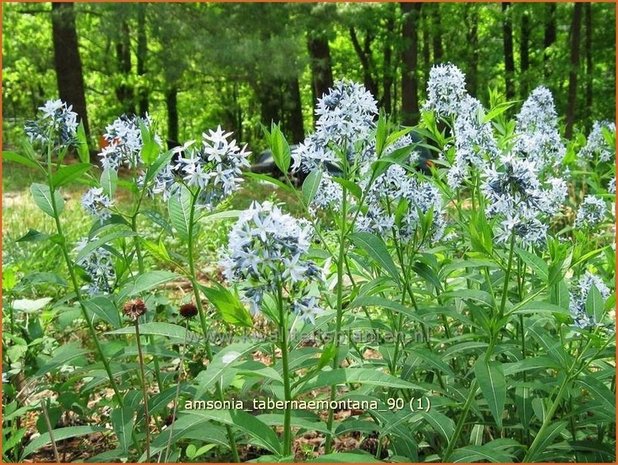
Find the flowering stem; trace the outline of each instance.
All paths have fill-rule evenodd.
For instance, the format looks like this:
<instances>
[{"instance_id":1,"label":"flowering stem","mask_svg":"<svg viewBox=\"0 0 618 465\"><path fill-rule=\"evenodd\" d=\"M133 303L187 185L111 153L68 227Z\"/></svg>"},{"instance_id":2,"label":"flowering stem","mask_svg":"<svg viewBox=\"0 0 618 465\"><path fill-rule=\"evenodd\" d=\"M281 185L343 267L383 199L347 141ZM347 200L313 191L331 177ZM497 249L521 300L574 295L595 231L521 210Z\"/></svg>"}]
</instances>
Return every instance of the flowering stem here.
<instances>
[{"instance_id":1,"label":"flowering stem","mask_svg":"<svg viewBox=\"0 0 618 465\"><path fill-rule=\"evenodd\" d=\"M168 459L172 441L176 415L177 411L180 389L182 379L184 370L184 362L186 354L187 348L187 337L189 330L188 324L189 320L186 318L185 327L185 332L184 339L180 356L179 369L178 377L174 399L174 405L171 416L171 421L168 441L166 447L164 459L164 463L166 463Z\"/></svg>"},{"instance_id":2,"label":"flowering stem","mask_svg":"<svg viewBox=\"0 0 618 465\"><path fill-rule=\"evenodd\" d=\"M284 312L282 286L280 281L277 286L277 303L279 314L279 322L281 333L281 342L282 366L284 386L284 395L287 406L292 399L290 384L290 379L288 355L288 339L287 318ZM284 456L288 456L292 454L291 410L289 406L284 410Z\"/></svg>"},{"instance_id":3,"label":"flowering stem","mask_svg":"<svg viewBox=\"0 0 618 465\"><path fill-rule=\"evenodd\" d=\"M48 183L50 190L50 201L57 233L60 238L59 245L66 264L76 297L87 325L96 349L102 361L111 386L119 405L123 406L123 401L113 375L108 361L105 356L97 336L94 326L88 315L73 266L66 244L66 238L59 217L58 208L56 204L55 192L52 181L51 164L51 149L48 149L48 170L47 168Z\"/></svg>"},{"instance_id":4,"label":"flowering stem","mask_svg":"<svg viewBox=\"0 0 618 465\"><path fill-rule=\"evenodd\" d=\"M475 396L476 392L476 379L474 379L471 384L468 396L463 407L463 410L459 418L453 435L451 440L448 444L447 448L442 459L442 463L447 463L456 445L461 434L470 408Z\"/></svg>"},{"instance_id":5,"label":"flowering stem","mask_svg":"<svg viewBox=\"0 0 618 465\"><path fill-rule=\"evenodd\" d=\"M139 318L135 318L135 328L137 344L139 362L143 395L143 399L145 420L146 448L146 456L147 462L150 462L150 417L148 403L148 395L146 379L144 367L144 362L141 344L139 328Z\"/></svg>"},{"instance_id":6,"label":"flowering stem","mask_svg":"<svg viewBox=\"0 0 618 465\"><path fill-rule=\"evenodd\" d=\"M343 282L345 251L346 227L345 221L347 214L347 189L343 185L342 190L341 229L339 245L339 252L337 264L337 297L335 338L334 342L335 346L335 355L333 361L333 369L337 368L339 364L339 355L340 335L342 323L343 307ZM329 411L327 426L329 433L326 440L325 449L325 453L329 454L332 450L333 439L332 428L334 420L334 411L331 407ZM331 387L330 398L331 402L335 400L337 389L335 385Z\"/></svg>"},{"instance_id":7,"label":"flowering stem","mask_svg":"<svg viewBox=\"0 0 618 465\"><path fill-rule=\"evenodd\" d=\"M500 320L503 317L507 298L509 283L510 276L513 260L515 241L515 235L513 232L511 235L509 255L507 267L505 273L503 290L500 308L499 314L498 316Z\"/></svg>"},{"instance_id":8,"label":"flowering stem","mask_svg":"<svg viewBox=\"0 0 618 465\"><path fill-rule=\"evenodd\" d=\"M213 355L209 340L208 327L202 302L197 277L194 260L194 236L195 213L196 201L200 191L192 195L191 205L189 219L188 244L188 257L190 278L198 311L202 331L204 335L204 341L206 353L208 361L212 361ZM237 446L232 429L230 425L225 425L225 426L234 462L240 462ZM216 382L215 387L217 397L220 401L224 401L224 398L220 383Z\"/></svg>"}]
</instances>

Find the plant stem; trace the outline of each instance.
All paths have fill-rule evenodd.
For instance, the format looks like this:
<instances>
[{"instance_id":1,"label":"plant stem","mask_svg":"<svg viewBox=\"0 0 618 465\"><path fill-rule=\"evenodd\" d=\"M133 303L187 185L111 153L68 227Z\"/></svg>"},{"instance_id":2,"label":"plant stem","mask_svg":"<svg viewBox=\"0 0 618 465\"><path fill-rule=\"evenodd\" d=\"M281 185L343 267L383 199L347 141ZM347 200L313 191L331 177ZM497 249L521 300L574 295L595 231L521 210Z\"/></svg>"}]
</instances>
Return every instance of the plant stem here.
<instances>
[{"instance_id":1,"label":"plant stem","mask_svg":"<svg viewBox=\"0 0 618 465\"><path fill-rule=\"evenodd\" d=\"M135 318L135 328L139 361L143 395L143 399L145 419L146 448L146 456L147 462L150 462L150 419L148 403L148 395L146 379L144 367L144 362L141 344L139 328L139 318Z\"/></svg>"},{"instance_id":2,"label":"plant stem","mask_svg":"<svg viewBox=\"0 0 618 465\"><path fill-rule=\"evenodd\" d=\"M513 232L511 235L509 255L507 267L505 274L504 280L504 284L501 302L498 318L499 320L503 317L506 304L509 284L511 270L512 266L514 250L515 240L515 235Z\"/></svg>"},{"instance_id":3,"label":"plant stem","mask_svg":"<svg viewBox=\"0 0 618 465\"><path fill-rule=\"evenodd\" d=\"M476 393L476 378L471 383L469 393L464 405L463 410L458 420L454 433L450 442L449 443L442 460L443 463L447 463L458 441L461 434L471 405Z\"/></svg>"},{"instance_id":4,"label":"plant stem","mask_svg":"<svg viewBox=\"0 0 618 465\"><path fill-rule=\"evenodd\" d=\"M63 257L67 266L76 297L81 309L83 317L86 321L91 336L96 348L97 352L100 356L115 396L120 406L124 404L116 383L113 376L109 363L105 356L97 336L97 334L92 322L89 317L79 286L76 275L66 244L66 240L59 217L58 208L56 204L55 191L52 186L51 161L51 154L48 157L48 182L50 190L50 202L52 207L56 230L60 239L59 243Z\"/></svg>"},{"instance_id":5,"label":"plant stem","mask_svg":"<svg viewBox=\"0 0 618 465\"><path fill-rule=\"evenodd\" d=\"M179 370L174 400L174 405L172 413L172 421L170 425L170 430L164 458L164 463L166 463L168 459L171 446L172 439L178 404L179 397L180 385L182 380L184 369L184 362L187 349L187 337L189 329L188 326L188 318L185 323L185 332L184 339L182 347L182 352L180 358L179 366Z\"/></svg>"},{"instance_id":6,"label":"plant stem","mask_svg":"<svg viewBox=\"0 0 618 465\"><path fill-rule=\"evenodd\" d=\"M335 354L333 362L333 369L337 368L339 364L339 356L340 336L342 323L343 309L343 280L345 253L346 231L347 201L347 189L343 185L342 190L341 229L339 245L339 252L337 266L337 297L335 338L334 342L335 346ZM334 420L334 410L330 408L327 423L327 427L329 433L326 439L325 452L327 454L331 453L334 437L333 438L332 428ZM330 401L334 401L336 396L337 390L336 386L331 386Z\"/></svg>"},{"instance_id":7,"label":"plant stem","mask_svg":"<svg viewBox=\"0 0 618 465\"><path fill-rule=\"evenodd\" d=\"M190 279L192 286L200 321L201 328L204 336L204 341L206 353L208 361L212 361L213 357L212 349L210 345L208 327L202 302L197 277L194 260L194 239L195 205L199 192L192 196L189 222L188 241L188 256ZM230 425L225 425L226 431L233 457L234 462L240 461L236 442L233 431ZM215 383L216 397L223 402L224 398L220 382Z\"/></svg>"},{"instance_id":8,"label":"plant stem","mask_svg":"<svg viewBox=\"0 0 618 465\"><path fill-rule=\"evenodd\" d=\"M284 310L282 286L280 281L277 286L277 303L279 314L279 325L281 333L281 344L282 366L284 386L284 398L287 403L292 400L290 381L288 349L287 317ZM284 456L288 456L292 454L291 408L286 406L284 413Z\"/></svg>"},{"instance_id":9,"label":"plant stem","mask_svg":"<svg viewBox=\"0 0 618 465\"><path fill-rule=\"evenodd\" d=\"M52 427L48 412L46 405L48 399L41 399L40 403L48 431L49 436L53 451L56 463L60 463L61 462L58 451L56 443L53 436Z\"/></svg>"}]
</instances>

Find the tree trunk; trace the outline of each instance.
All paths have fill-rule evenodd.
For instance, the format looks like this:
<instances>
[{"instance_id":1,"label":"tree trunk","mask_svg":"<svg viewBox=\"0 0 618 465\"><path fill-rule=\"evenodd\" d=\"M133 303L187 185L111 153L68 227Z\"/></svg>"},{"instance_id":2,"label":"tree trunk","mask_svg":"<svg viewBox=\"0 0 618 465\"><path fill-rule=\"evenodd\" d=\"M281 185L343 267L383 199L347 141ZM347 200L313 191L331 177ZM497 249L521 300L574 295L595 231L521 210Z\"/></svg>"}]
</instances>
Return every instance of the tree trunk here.
<instances>
[{"instance_id":1,"label":"tree trunk","mask_svg":"<svg viewBox=\"0 0 618 465\"><path fill-rule=\"evenodd\" d=\"M591 3L584 3L585 13L585 42L586 64L586 114L591 114L593 99L593 71L592 48L592 18Z\"/></svg>"},{"instance_id":2,"label":"tree trunk","mask_svg":"<svg viewBox=\"0 0 618 465\"><path fill-rule=\"evenodd\" d=\"M505 74L505 80L506 96L508 100L513 100L515 96L514 74L515 70L513 47L513 34L512 30L511 5L508 1L502 4L503 20L503 40L504 52Z\"/></svg>"},{"instance_id":3,"label":"tree trunk","mask_svg":"<svg viewBox=\"0 0 618 465\"><path fill-rule=\"evenodd\" d=\"M423 9L421 17L422 17L422 46L423 68L423 76L428 79L429 72L433 63L431 59L431 42L432 36L431 32L432 28L431 18L427 9Z\"/></svg>"},{"instance_id":4,"label":"tree trunk","mask_svg":"<svg viewBox=\"0 0 618 465\"><path fill-rule=\"evenodd\" d=\"M87 135L89 132L89 127L84 87L82 65L79 53L78 42L75 23L74 3L52 3L52 36L54 51L54 63L59 94L59 98L68 104L73 106L73 110L78 114L84 126Z\"/></svg>"},{"instance_id":5,"label":"tree trunk","mask_svg":"<svg viewBox=\"0 0 618 465\"><path fill-rule=\"evenodd\" d=\"M371 54L371 48L372 38L368 33L365 37L364 43L362 47L359 41L355 28L350 26L349 32L354 49L359 59L363 73L363 78L364 84L367 89L377 100L379 99L377 83L373 76L373 64Z\"/></svg>"},{"instance_id":6,"label":"tree trunk","mask_svg":"<svg viewBox=\"0 0 618 465\"><path fill-rule=\"evenodd\" d=\"M402 2L400 4L403 15L402 42L403 42L402 65L401 87L402 115L402 123L405 125L413 125L417 119L419 114L417 65L418 63L418 32L417 27L421 9L423 3L406 3Z\"/></svg>"},{"instance_id":7,"label":"tree trunk","mask_svg":"<svg viewBox=\"0 0 618 465\"><path fill-rule=\"evenodd\" d=\"M295 144L303 141L305 136L304 131L301 96L298 77L289 80L287 84L285 104L286 126L291 137L291 142Z\"/></svg>"},{"instance_id":8,"label":"tree trunk","mask_svg":"<svg viewBox=\"0 0 618 465\"><path fill-rule=\"evenodd\" d=\"M434 64L438 64L443 60L443 56L442 33L440 11L440 3L434 3L432 11L432 20L433 24L432 28L433 36L433 56Z\"/></svg>"},{"instance_id":9,"label":"tree trunk","mask_svg":"<svg viewBox=\"0 0 618 465\"><path fill-rule=\"evenodd\" d=\"M569 139L572 137L574 124L576 113L577 87L577 81L579 64L580 46L581 18L583 7L583 3L575 3L573 13L570 36L571 41L569 81L565 136Z\"/></svg>"},{"instance_id":10,"label":"tree trunk","mask_svg":"<svg viewBox=\"0 0 618 465\"><path fill-rule=\"evenodd\" d=\"M479 20L478 15L478 9L476 5L472 4L466 4L467 10L466 14L467 30L468 30L467 39L469 54L467 70L467 76L468 90L472 95L476 95L478 86L478 70L479 58L478 35L478 24Z\"/></svg>"},{"instance_id":11,"label":"tree trunk","mask_svg":"<svg viewBox=\"0 0 618 465\"><path fill-rule=\"evenodd\" d=\"M317 104L317 100L323 96L333 85L332 63L328 38L324 35L320 34L316 34L311 31L307 32L307 46L309 54L312 77L313 108Z\"/></svg>"},{"instance_id":12,"label":"tree trunk","mask_svg":"<svg viewBox=\"0 0 618 465\"><path fill-rule=\"evenodd\" d=\"M543 56L544 62L544 75L546 79L551 75L549 63L551 55L549 48L555 43L557 35L556 16L556 3L546 3L544 39L544 52Z\"/></svg>"},{"instance_id":13,"label":"tree trunk","mask_svg":"<svg viewBox=\"0 0 618 465\"><path fill-rule=\"evenodd\" d=\"M121 36L116 45L117 64L121 81L116 88L116 95L123 108L124 113L131 114L135 113L134 93L132 88L129 84L131 69L130 29L127 22L123 21L121 25Z\"/></svg>"},{"instance_id":14,"label":"tree trunk","mask_svg":"<svg viewBox=\"0 0 618 465\"><path fill-rule=\"evenodd\" d=\"M524 11L522 13L520 29L520 96L523 100L527 97L528 89L528 71L530 62L529 60L530 28L530 22L528 12Z\"/></svg>"},{"instance_id":15,"label":"tree trunk","mask_svg":"<svg viewBox=\"0 0 618 465\"><path fill-rule=\"evenodd\" d=\"M383 77L383 93L381 102L381 106L388 115L392 114L392 97L393 75L394 71L392 62L393 42L392 37L390 33L395 30L395 22L393 16L389 13L386 22L386 28L389 33L384 40L384 48L383 52L384 56Z\"/></svg>"},{"instance_id":16,"label":"tree trunk","mask_svg":"<svg viewBox=\"0 0 618 465\"><path fill-rule=\"evenodd\" d=\"M178 88L174 85L167 90L166 95L167 116L168 136L167 135L168 141L173 141L178 143L179 139L178 109L177 104L177 100Z\"/></svg>"},{"instance_id":17,"label":"tree trunk","mask_svg":"<svg viewBox=\"0 0 618 465\"><path fill-rule=\"evenodd\" d=\"M149 99L147 81L145 77L146 73L147 47L146 18L146 3L139 3L137 6L138 10L137 37L137 62L138 88L138 94L139 112L143 115L149 111Z\"/></svg>"}]
</instances>

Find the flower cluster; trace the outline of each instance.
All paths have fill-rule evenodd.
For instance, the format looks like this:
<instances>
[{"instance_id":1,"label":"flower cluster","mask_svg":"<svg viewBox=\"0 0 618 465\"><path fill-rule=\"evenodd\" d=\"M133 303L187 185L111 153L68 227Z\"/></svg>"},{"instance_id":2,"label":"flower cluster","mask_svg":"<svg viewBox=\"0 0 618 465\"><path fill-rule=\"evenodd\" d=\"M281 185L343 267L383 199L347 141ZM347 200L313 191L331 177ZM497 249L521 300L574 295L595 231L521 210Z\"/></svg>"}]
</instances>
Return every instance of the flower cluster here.
<instances>
[{"instance_id":1,"label":"flower cluster","mask_svg":"<svg viewBox=\"0 0 618 465\"><path fill-rule=\"evenodd\" d=\"M92 216L99 219L102 222L110 218L111 214L110 208L112 207L112 200L104 193L102 188L91 188L82 196L82 205L86 212Z\"/></svg>"},{"instance_id":2,"label":"flower cluster","mask_svg":"<svg viewBox=\"0 0 618 465\"><path fill-rule=\"evenodd\" d=\"M38 143L45 146L49 144L55 147L66 147L75 143L78 125L77 114L72 111L72 107L60 100L49 100L39 110L40 114L37 120L26 122L25 127L26 134L33 143Z\"/></svg>"},{"instance_id":3,"label":"flower cluster","mask_svg":"<svg viewBox=\"0 0 618 465\"><path fill-rule=\"evenodd\" d=\"M104 169L118 170L123 165L133 168L139 167L142 163L140 155L144 143L142 136L142 127L151 132L153 129L152 121L148 115L141 117L133 115L123 115L106 127L106 131L103 136L107 144L100 153L101 163ZM158 145L162 145L160 139L155 135L155 140Z\"/></svg>"},{"instance_id":4,"label":"flower cluster","mask_svg":"<svg viewBox=\"0 0 618 465\"><path fill-rule=\"evenodd\" d=\"M426 237L421 239L439 240L443 236L445 225L445 217L443 211L443 203L438 188L429 182L422 182L412 177L401 165L391 165L384 173L380 175L370 187L367 196L367 212L358 216L357 229L382 235L394 233L398 239L407 242L414 238L422 223L422 216L431 212L432 218L430 231L425 231Z\"/></svg>"},{"instance_id":5,"label":"flower cluster","mask_svg":"<svg viewBox=\"0 0 618 465\"><path fill-rule=\"evenodd\" d=\"M249 209L242 213L230 233L228 247L221 262L226 279L230 282L240 282L244 287L244 296L248 300L253 313L259 311L265 293L274 293L278 286L282 286L293 303L293 309L300 312L300 318L313 322L316 316L322 312L315 299L311 299L309 295L312 284L321 281L321 273L314 263L304 258L309 249L312 232L310 225L305 221L296 219L289 215L282 213L278 207L269 202L261 204L254 202Z\"/></svg>"},{"instance_id":6,"label":"flower cluster","mask_svg":"<svg viewBox=\"0 0 618 465\"><path fill-rule=\"evenodd\" d=\"M548 226L545 219L558 213L567 193L567 186L563 179L551 178L544 184L538 176L536 170L537 166L533 161L521 159L511 155L507 155L500 158L499 165L488 167L483 173L482 190L487 198L487 205L486 212L489 217L502 217L497 236L498 242L507 242L513 234L525 245L544 243Z\"/></svg>"},{"instance_id":7,"label":"flower cluster","mask_svg":"<svg viewBox=\"0 0 618 465\"><path fill-rule=\"evenodd\" d=\"M76 262L85 272L89 279L89 284L86 289L90 295L94 295L102 293L109 293L112 289L112 283L116 277L113 261L112 253L104 247L98 247ZM74 252L79 253L88 244L88 240L84 239L77 244Z\"/></svg>"},{"instance_id":8,"label":"flower cluster","mask_svg":"<svg viewBox=\"0 0 618 465\"><path fill-rule=\"evenodd\" d=\"M447 174L447 183L453 189L457 189L469 176L469 172L472 167L482 169L486 168L488 161L493 161L499 156L499 152L490 123L484 121L485 112L481 102L467 94L460 100L453 128L455 159Z\"/></svg>"},{"instance_id":9,"label":"flower cluster","mask_svg":"<svg viewBox=\"0 0 618 465\"><path fill-rule=\"evenodd\" d=\"M450 63L433 66L430 71L427 87L427 92L428 98L423 107L423 111L434 111L439 117L449 117L454 116L460 112L460 106L464 98L467 94L465 87L465 75L458 67Z\"/></svg>"},{"instance_id":10,"label":"flower cluster","mask_svg":"<svg viewBox=\"0 0 618 465\"><path fill-rule=\"evenodd\" d=\"M364 158L372 153L365 148L371 141L371 134L375 127L375 118L378 113L376 100L361 84L345 81L337 81L332 89L319 99L316 110L316 132L308 136L292 153L293 162L292 169L307 172L317 169L337 168L341 169L341 159L345 156L350 164L366 161L355 159L359 155Z\"/></svg>"},{"instance_id":11,"label":"flower cluster","mask_svg":"<svg viewBox=\"0 0 618 465\"><path fill-rule=\"evenodd\" d=\"M602 198L591 195L587 195L581 204L577 213L574 224L575 227L586 227L590 228L594 227L603 221L607 214L607 207L605 202Z\"/></svg>"},{"instance_id":12,"label":"flower cluster","mask_svg":"<svg viewBox=\"0 0 618 465\"><path fill-rule=\"evenodd\" d=\"M558 130L558 119L552 94L547 88L540 86L535 89L524 103L516 119L515 141L513 149L521 158L532 161L537 165L537 169L541 170L550 167L555 167L563 160L566 150Z\"/></svg>"},{"instance_id":13,"label":"flower cluster","mask_svg":"<svg viewBox=\"0 0 618 465\"><path fill-rule=\"evenodd\" d=\"M611 291L599 277L587 271L581 276L574 289L570 294L570 300L569 309L575 326L582 329L591 328L600 324L602 322L595 321L594 316L586 313L586 303L589 293L593 286L598 290L604 301L610 296Z\"/></svg>"},{"instance_id":14,"label":"flower cluster","mask_svg":"<svg viewBox=\"0 0 618 465\"><path fill-rule=\"evenodd\" d=\"M579 155L581 160L593 160L596 158L601 162L607 162L615 159L615 143L613 147L605 136L605 131L615 136L616 130L615 122L605 121L594 121L592 130L587 139L586 145L580 150Z\"/></svg>"}]
</instances>

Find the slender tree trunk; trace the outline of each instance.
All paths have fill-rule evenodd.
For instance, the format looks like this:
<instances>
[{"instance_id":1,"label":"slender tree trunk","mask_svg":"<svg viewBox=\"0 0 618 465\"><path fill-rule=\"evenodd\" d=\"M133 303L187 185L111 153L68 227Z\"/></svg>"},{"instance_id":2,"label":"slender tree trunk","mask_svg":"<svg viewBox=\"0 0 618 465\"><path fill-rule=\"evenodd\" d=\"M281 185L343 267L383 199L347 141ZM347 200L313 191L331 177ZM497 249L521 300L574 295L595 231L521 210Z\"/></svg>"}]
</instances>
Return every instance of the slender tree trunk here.
<instances>
[{"instance_id":1,"label":"slender tree trunk","mask_svg":"<svg viewBox=\"0 0 618 465\"><path fill-rule=\"evenodd\" d=\"M508 100L513 100L515 97L515 92L514 75L515 69L513 49L513 37L511 11L511 5L508 1L502 4L503 20L503 42L504 52L505 74L505 79L506 95Z\"/></svg>"},{"instance_id":2,"label":"slender tree trunk","mask_svg":"<svg viewBox=\"0 0 618 465\"><path fill-rule=\"evenodd\" d=\"M412 125L417 120L419 112L418 93L418 78L417 74L418 56L418 26L422 3L406 3L402 2L400 5L404 18L403 17L402 40L403 44L402 63L402 74L401 79L402 123L405 125Z\"/></svg>"},{"instance_id":3,"label":"slender tree trunk","mask_svg":"<svg viewBox=\"0 0 618 465\"><path fill-rule=\"evenodd\" d=\"M443 57L442 32L440 10L440 3L434 3L432 10L432 18L433 26L432 24L433 40L433 56L434 64L437 64L441 62Z\"/></svg>"},{"instance_id":4,"label":"slender tree trunk","mask_svg":"<svg viewBox=\"0 0 618 465\"><path fill-rule=\"evenodd\" d=\"M528 89L528 71L530 63L529 59L530 29L530 19L527 11L522 12L520 31L520 96L523 100L527 97Z\"/></svg>"},{"instance_id":5,"label":"slender tree trunk","mask_svg":"<svg viewBox=\"0 0 618 465\"><path fill-rule=\"evenodd\" d=\"M175 142L179 142L179 123L177 101L178 88L174 85L167 90L166 95L167 116L168 134L168 139Z\"/></svg>"},{"instance_id":6,"label":"slender tree trunk","mask_svg":"<svg viewBox=\"0 0 618 465\"><path fill-rule=\"evenodd\" d=\"M287 123L286 125L291 136L291 143L298 143L304 140L304 131L301 96L298 77L289 80L287 84L285 104L285 110Z\"/></svg>"},{"instance_id":7,"label":"slender tree trunk","mask_svg":"<svg viewBox=\"0 0 618 465\"><path fill-rule=\"evenodd\" d=\"M317 100L333 86L332 63L328 38L322 34L317 34L308 30L307 37L307 46L309 54L312 77L313 108L317 104Z\"/></svg>"},{"instance_id":8,"label":"slender tree trunk","mask_svg":"<svg viewBox=\"0 0 618 465\"><path fill-rule=\"evenodd\" d=\"M545 7L545 13L544 46L544 51L543 55L544 63L544 75L546 79L551 75L549 63L551 58L550 47L555 43L557 35L556 16L557 3L548 3Z\"/></svg>"},{"instance_id":9,"label":"slender tree trunk","mask_svg":"<svg viewBox=\"0 0 618 465\"><path fill-rule=\"evenodd\" d=\"M116 45L116 50L118 70L120 74L121 82L116 88L116 95L118 100L122 105L124 113L133 114L136 112L135 108L133 88L129 84L131 69L130 29L127 22L123 21L121 25L121 36Z\"/></svg>"},{"instance_id":10,"label":"slender tree trunk","mask_svg":"<svg viewBox=\"0 0 618 465\"><path fill-rule=\"evenodd\" d=\"M89 127L85 95L82 65L79 53L77 31L76 33L74 3L52 3L52 36L54 51L54 62L60 99L73 106L73 110L77 113L83 122L86 133L89 134Z\"/></svg>"},{"instance_id":11,"label":"slender tree trunk","mask_svg":"<svg viewBox=\"0 0 618 465\"><path fill-rule=\"evenodd\" d=\"M479 55L478 32L478 24L479 20L478 15L478 9L476 5L472 4L466 4L467 10L466 14L467 26L468 31L467 36L469 54L467 70L467 80L469 92L473 95L476 95L478 86L478 73Z\"/></svg>"},{"instance_id":12,"label":"slender tree trunk","mask_svg":"<svg viewBox=\"0 0 618 465\"><path fill-rule=\"evenodd\" d=\"M580 51L581 19L583 7L583 3L575 3L573 11L570 36L570 62L569 81L565 136L570 139L573 133L573 127L576 114L577 92L577 85Z\"/></svg>"},{"instance_id":13,"label":"slender tree trunk","mask_svg":"<svg viewBox=\"0 0 618 465\"><path fill-rule=\"evenodd\" d=\"M372 37L368 34L366 34L363 46L361 46L358 36L354 27L350 27L349 31L352 43L355 51L359 59L363 73L363 80L365 86L377 100L379 99L378 92L378 86L376 81L373 76L373 64L371 54L371 49Z\"/></svg>"},{"instance_id":14,"label":"slender tree trunk","mask_svg":"<svg viewBox=\"0 0 618 465\"><path fill-rule=\"evenodd\" d=\"M592 48L592 18L591 3L584 3L585 13L585 42L586 64L586 114L591 114L593 99L593 71Z\"/></svg>"},{"instance_id":15,"label":"slender tree trunk","mask_svg":"<svg viewBox=\"0 0 618 465\"><path fill-rule=\"evenodd\" d=\"M137 73L139 82L138 86L138 95L139 111L141 115L146 114L149 110L149 101L148 88L145 77L146 73L147 49L146 16L146 3L139 3L137 6L138 10L137 39Z\"/></svg>"},{"instance_id":16,"label":"slender tree trunk","mask_svg":"<svg viewBox=\"0 0 618 465\"><path fill-rule=\"evenodd\" d=\"M432 65L431 54L431 41L432 37L431 33L432 27L431 18L429 12L426 8L422 10L421 18L422 16L422 45L423 67L423 76L428 79L429 72Z\"/></svg>"},{"instance_id":17,"label":"slender tree trunk","mask_svg":"<svg viewBox=\"0 0 618 465\"><path fill-rule=\"evenodd\" d=\"M392 96L393 76L394 72L392 60L393 42L390 32L394 31L395 26L395 22L390 10L386 22L386 28L389 33L387 37L384 40L384 47L383 52L384 56L383 75L383 93L381 102L385 112L390 115L392 112Z\"/></svg>"}]
</instances>

